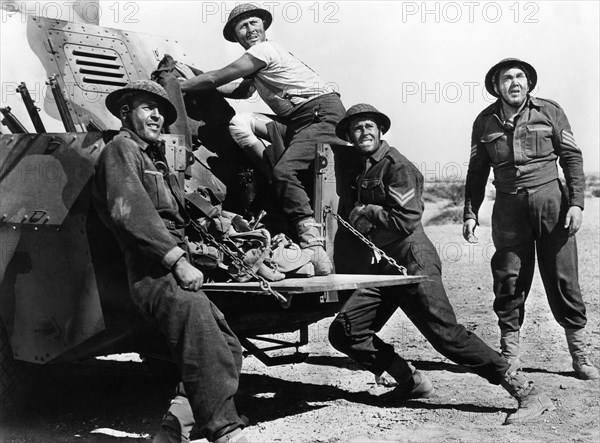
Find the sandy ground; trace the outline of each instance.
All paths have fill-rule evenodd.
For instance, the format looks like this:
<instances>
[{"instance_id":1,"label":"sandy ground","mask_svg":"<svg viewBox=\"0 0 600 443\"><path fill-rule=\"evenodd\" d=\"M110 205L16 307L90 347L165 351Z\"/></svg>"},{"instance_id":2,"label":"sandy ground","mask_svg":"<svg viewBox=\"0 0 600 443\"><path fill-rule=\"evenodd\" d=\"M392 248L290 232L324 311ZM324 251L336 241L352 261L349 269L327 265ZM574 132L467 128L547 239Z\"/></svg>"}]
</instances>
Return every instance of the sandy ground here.
<instances>
[{"instance_id":1,"label":"sandy ground","mask_svg":"<svg viewBox=\"0 0 600 443\"><path fill-rule=\"evenodd\" d=\"M310 345L300 349L311 354L305 363L268 368L253 357L245 358L238 401L238 409L251 420L246 434L251 441L333 442L340 441L457 442L537 441L554 442L600 442L600 381L581 381L574 377L562 330L552 317L539 278L536 274L523 331L525 374L550 395L557 409L526 425L502 426L506 414L516 407L516 402L503 390L453 364L434 351L402 313L396 313L380 334L406 358L430 376L438 390L432 399L401 402L391 399L383 388L375 386L371 375L331 348L327 341L328 318L310 327ZM95 361L57 369L44 376L27 411L1 424L0 442L116 442L149 441L158 427L169 397L169 391L155 380L142 364L131 361ZM480 244L470 248L461 239L459 225L427 227L427 231L442 256L446 289L460 321L494 347L498 346L499 336L493 311L489 262L492 251L488 216L483 215L484 222L477 232ZM599 239L600 199L587 199L584 226L579 236L581 282L588 310L588 342L593 361L600 363ZM124 437L115 437L115 431L126 433ZM483 209L489 211L491 204L487 202Z\"/></svg>"}]
</instances>

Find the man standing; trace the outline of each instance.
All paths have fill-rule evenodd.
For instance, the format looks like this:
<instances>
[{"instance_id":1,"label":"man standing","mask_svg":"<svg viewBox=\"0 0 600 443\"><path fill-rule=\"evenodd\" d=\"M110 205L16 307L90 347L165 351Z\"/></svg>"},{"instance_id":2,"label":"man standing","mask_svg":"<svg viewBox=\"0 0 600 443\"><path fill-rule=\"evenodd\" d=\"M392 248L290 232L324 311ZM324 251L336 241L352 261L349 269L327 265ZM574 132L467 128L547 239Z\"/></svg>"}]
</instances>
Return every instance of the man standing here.
<instances>
[{"instance_id":1,"label":"man standing","mask_svg":"<svg viewBox=\"0 0 600 443\"><path fill-rule=\"evenodd\" d=\"M312 175L307 172L314 163L317 143L340 144L340 140L335 135L335 124L343 117L345 110L337 93L314 71L279 44L267 40L265 32L272 23L272 16L267 10L248 4L241 4L232 10L223 31L226 40L239 43L246 51L239 59L221 69L202 74L181 82L182 92L206 90L217 87L231 97L239 98L248 97L256 89L263 100L277 116L269 117L256 113L238 114L230 121L230 132L233 138L263 172L272 178L280 205L289 222L294 224L302 248L311 249L316 275L325 275L331 273L332 265L323 248L324 239L320 236L310 204L310 199L302 182L313 181ZM262 140L269 140L273 145L266 151ZM231 88L230 83L241 78L245 79Z\"/></svg>"},{"instance_id":2,"label":"man standing","mask_svg":"<svg viewBox=\"0 0 600 443\"><path fill-rule=\"evenodd\" d=\"M501 384L519 403L519 409L507 417L506 423L527 421L554 407L551 400L522 375L511 368L506 358L492 349L457 321L442 284L440 259L433 245L425 234L421 221L424 206L422 201L423 177L413 164L380 137L390 128L390 119L371 105L359 104L350 108L336 129L338 136L352 142L355 150L362 157L363 168L351 186L343 186L340 201L341 213L360 234L367 235L374 244L406 269L410 275L427 275L428 281L415 285L358 290L353 293L334 320L329 331L330 342L335 348L351 357L376 376L378 383L396 386L395 393L402 398L429 397L434 389L428 377L410 365L394 351L394 347L382 341L376 334L399 306L436 350L451 360L470 369L493 384ZM361 271L355 264L354 273L390 274L396 270L384 260L369 266L363 255L373 259L373 253L369 249L353 247L359 242L355 239L346 247L354 249L352 260L365 266ZM350 236L345 236L345 241L352 241Z\"/></svg>"},{"instance_id":3,"label":"man standing","mask_svg":"<svg viewBox=\"0 0 600 443\"><path fill-rule=\"evenodd\" d=\"M239 438L243 424L236 411L233 396L237 392L242 356L239 341L229 328L222 314L201 290L204 274L188 262L183 232L187 220L182 209L183 195L175 175L169 172L159 138L163 125L171 125L176 119L177 113L163 88L151 81L144 80L131 83L107 96L106 105L110 112L122 121L122 130L105 147L97 163L92 192L94 204L101 219L113 232L122 250L127 270L130 294L139 311L156 326L164 336L179 369L184 388L192 408L198 434L213 442L229 441L234 437Z\"/></svg>"},{"instance_id":4,"label":"man standing","mask_svg":"<svg viewBox=\"0 0 600 443\"><path fill-rule=\"evenodd\" d=\"M584 334L587 318L578 280L578 261L575 234L581 228L585 184L582 155L576 144L566 115L557 103L529 95L537 83L537 73L529 63L512 58L500 61L490 69L485 78L486 90L498 100L480 113L473 124L470 160L466 183L463 234L466 240L472 243L477 242L474 233L478 220L478 211L483 201L490 167L494 170L494 184L497 190L492 217L492 236L496 251L491 261L495 294L494 309L498 317L501 334L501 350L505 356L519 365L519 332L524 320L525 303L531 287L537 250L539 269L553 315L559 324L564 328L574 370L578 377L586 380L599 378L599 373L587 356ZM556 163L557 159L563 169L567 190L560 182Z\"/></svg>"}]
</instances>

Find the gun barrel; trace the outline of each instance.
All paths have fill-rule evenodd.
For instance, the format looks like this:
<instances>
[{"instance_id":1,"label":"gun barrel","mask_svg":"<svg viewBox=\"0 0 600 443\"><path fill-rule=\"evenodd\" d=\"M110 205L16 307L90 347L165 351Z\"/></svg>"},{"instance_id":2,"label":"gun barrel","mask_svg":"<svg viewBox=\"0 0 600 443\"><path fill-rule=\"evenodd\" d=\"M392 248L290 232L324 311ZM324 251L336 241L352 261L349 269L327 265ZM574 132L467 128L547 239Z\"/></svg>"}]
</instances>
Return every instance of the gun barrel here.
<instances>
[{"instance_id":1,"label":"gun barrel","mask_svg":"<svg viewBox=\"0 0 600 443\"><path fill-rule=\"evenodd\" d=\"M38 112L38 108L36 107L34 102L30 95L25 82L22 82L17 88L17 90L21 95L24 103L37 133L45 133L47 132L41 119Z\"/></svg>"},{"instance_id":2,"label":"gun barrel","mask_svg":"<svg viewBox=\"0 0 600 443\"><path fill-rule=\"evenodd\" d=\"M56 75L51 75L48 79L47 83L50 87L62 121L66 131L69 132L76 132L76 128L72 117L70 112L66 101L57 80Z\"/></svg>"},{"instance_id":3,"label":"gun barrel","mask_svg":"<svg viewBox=\"0 0 600 443\"><path fill-rule=\"evenodd\" d=\"M25 128L17 118L17 117L12 114L10 106L5 108L0 108L0 111L4 117L1 123L8 127L12 134L24 133L29 133Z\"/></svg>"}]
</instances>

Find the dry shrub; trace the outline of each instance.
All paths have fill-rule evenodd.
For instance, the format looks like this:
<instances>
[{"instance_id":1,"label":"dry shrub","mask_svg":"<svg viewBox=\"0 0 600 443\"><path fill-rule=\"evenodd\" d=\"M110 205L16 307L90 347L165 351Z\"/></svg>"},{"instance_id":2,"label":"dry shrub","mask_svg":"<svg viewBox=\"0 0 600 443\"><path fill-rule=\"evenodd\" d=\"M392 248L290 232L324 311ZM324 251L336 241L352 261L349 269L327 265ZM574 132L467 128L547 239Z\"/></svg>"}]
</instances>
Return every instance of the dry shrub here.
<instances>
[{"instance_id":1,"label":"dry shrub","mask_svg":"<svg viewBox=\"0 0 600 443\"><path fill-rule=\"evenodd\" d=\"M452 205L455 206L462 204L464 197L465 183L461 181L433 181L431 182L426 182L424 186L424 191L423 200L426 202L437 202L441 200L449 200Z\"/></svg>"},{"instance_id":2,"label":"dry shrub","mask_svg":"<svg viewBox=\"0 0 600 443\"><path fill-rule=\"evenodd\" d=\"M426 224L429 225L459 224L463 224L463 208L460 206L450 205L443 209L437 214L430 219Z\"/></svg>"},{"instance_id":3,"label":"dry shrub","mask_svg":"<svg viewBox=\"0 0 600 443\"><path fill-rule=\"evenodd\" d=\"M600 197L600 177L596 174L590 174L586 176L586 196L596 197Z\"/></svg>"}]
</instances>

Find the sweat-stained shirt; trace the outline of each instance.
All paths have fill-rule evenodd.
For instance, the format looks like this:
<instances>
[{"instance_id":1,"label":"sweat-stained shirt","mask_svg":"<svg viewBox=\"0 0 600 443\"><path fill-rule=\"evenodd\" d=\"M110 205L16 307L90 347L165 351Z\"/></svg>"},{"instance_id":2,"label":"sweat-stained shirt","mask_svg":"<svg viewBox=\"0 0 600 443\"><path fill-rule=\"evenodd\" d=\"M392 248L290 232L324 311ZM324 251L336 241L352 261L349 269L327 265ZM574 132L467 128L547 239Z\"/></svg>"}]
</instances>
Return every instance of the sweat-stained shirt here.
<instances>
[{"instance_id":1,"label":"sweat-stained shirt","mask_svg":"<svg viewBox=\"0 0 600 443\"><path fill-rule=\"evenodd\" d=\"M108 143L99 157L96 167L92 193L94 204L101 219L115 235L126 257L134 257L140 254L170 269L176 261L184 255L183 229L185 221L179 211L178 204L173 192L180 192L176 177L169 173L166 178L156 167L151 157L159 146L150 146L129 129L122 128L119 134ZM171 181L170 187L167 180Z\"/></svg>"},{"instance_id":2,"label":"sweat-stained shirt","mask_svg":"<svg viewBox=\"0 0 600 443\"><path fill-rule=\"evenodd\" d=\"M374 224L374 228L369 233L370 238L377 247L382 248L395 242L402 241L418 229L422 229L422 217L424 206L422 199L423 189L423 176L409 160L386 142L382 141L379 149L365 160L364 169L358 177L355 186L350 187L340 195L340 206L348 208L350 202L366 205L365 214L370 221Z\"/></svg>"},{"instance_id":3,"label":"sweat-stained shirt","mask_svg":"<svg viewBox=\"0 0 600 443\"><path fill-rule=\"evenodd\" d=\"M323 94L334 92L333 84L326 83L318 74L280 45L271 41L264 41L249 48L246 53L266 64L266 66L253 74L254 84L262 100L279 116L287 116L298 106L310 99Z\"/></svg>"}]
</instances>

